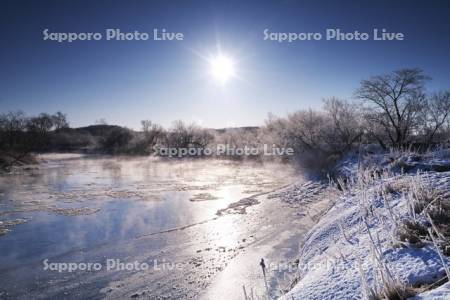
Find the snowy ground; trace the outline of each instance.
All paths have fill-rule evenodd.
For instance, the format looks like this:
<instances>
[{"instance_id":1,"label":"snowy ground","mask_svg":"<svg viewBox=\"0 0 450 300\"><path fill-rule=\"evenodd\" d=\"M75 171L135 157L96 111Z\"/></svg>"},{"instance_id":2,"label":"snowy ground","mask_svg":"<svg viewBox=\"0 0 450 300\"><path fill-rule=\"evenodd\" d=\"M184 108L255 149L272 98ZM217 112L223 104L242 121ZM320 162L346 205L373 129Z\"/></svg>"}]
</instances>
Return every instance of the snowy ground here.
<instances>
[{"instance_id":1,"label":"snowy ground","mask_svg":"<svg viewBox=\"0 0 450 300\"><path fill-rule=\"evenodd\" d=\"M415 299L450 299L450 285L445 283L447 275L443 264L449 265L450 258L442 254L449 242L448 237L434 233L437 244L441 246L439 251L426 233L417 241L412 237L405 239L402 235L406 222L415 222L433 230L425 211L417 214L414 209L417 195L426 195L430 197L438 195L442 201L450 201L450 160L447 150L421 155L410 153L392 153L388 155L372 155L364 157L363 164L351 157L339 166L339 174L344 174L349 180L341 183L347 187L341 191L335 190L331 197L335 205L321 219L305 237L299 259L297 283L282 299L369 299L376 295L383 297L388 287L394 286L394 294L402 293L406 286L413 294L405 293L406 297L417 295ZM301 201L304 189L300 184L285 191L286 197L292 200L297 198ZM366 172L358 172L358 167L367 168ZM426 173L417 173L418 170L426 170ZM443 224L446 229L450 224Z\"/></svg>"}]
</instances>

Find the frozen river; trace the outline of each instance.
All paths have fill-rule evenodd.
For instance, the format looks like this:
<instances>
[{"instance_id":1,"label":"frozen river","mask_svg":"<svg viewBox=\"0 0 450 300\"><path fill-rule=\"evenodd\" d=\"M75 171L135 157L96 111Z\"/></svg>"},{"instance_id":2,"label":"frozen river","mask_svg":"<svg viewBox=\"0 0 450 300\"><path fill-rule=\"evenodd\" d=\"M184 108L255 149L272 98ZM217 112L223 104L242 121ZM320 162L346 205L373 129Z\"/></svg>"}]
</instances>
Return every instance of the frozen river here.
<instances>
[{"instance_id":1,"label":"frozen river","mask_svg":"<svg viewBox=\"0 0 450 300\"><path fill-rule=\"evenodd\" d=\"M292 242L292 247L284 247L292 240L303 233L304 222L298 215L298 209L266 197L267 193L293 182L298 176L288 165L210 160L176 160L164 161L147 158L84 157L73 155L46 155L41 158L44 162L38 167L27 168L0 177L0 298L60 297L69 298L89 297L94 298L135 298L170 299L191 298L238 299L242 294L242 284L260 294L265 292L259 264L260 257L280 262L295 257L298 245ZM269 275L270 291L280 288L270 281L281 274ZM63 269L70 265L79 269L72 272ZM298 230L291 230L297 224Z\"/></svg>"}]
</instances>

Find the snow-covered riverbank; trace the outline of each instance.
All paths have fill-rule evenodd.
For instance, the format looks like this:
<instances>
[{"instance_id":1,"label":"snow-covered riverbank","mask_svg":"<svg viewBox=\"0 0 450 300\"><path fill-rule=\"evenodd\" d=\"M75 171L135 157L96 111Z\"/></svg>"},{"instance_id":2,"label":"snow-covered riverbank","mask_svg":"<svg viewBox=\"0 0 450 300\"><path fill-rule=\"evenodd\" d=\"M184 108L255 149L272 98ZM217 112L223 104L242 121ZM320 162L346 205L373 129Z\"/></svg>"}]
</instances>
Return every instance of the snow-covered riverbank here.
<instances>
[{"instance_id":1,"label":"snow-covered riverbank","mask_svg":"<svg viewBox=\"0 0 450 300\"><path fill-rule=\"evenodd\" d=\"M336 204L321 219L306 236L299 256L299 267L297 281L293 289L282 299L381 299L386 298L404 299L412 296L418 299L450 299L450 286L447 280L450 260L449 256L450 180L450 156L448 151L440 151L422 155L411 153L396 153L366 156L360 165L356 159L347 159L340 167L340 172L346 175L348 180L341 182L342 191L329 195ZM302 189L292 186L290 192L293 196Z\"/></svg>"}]
</instances>

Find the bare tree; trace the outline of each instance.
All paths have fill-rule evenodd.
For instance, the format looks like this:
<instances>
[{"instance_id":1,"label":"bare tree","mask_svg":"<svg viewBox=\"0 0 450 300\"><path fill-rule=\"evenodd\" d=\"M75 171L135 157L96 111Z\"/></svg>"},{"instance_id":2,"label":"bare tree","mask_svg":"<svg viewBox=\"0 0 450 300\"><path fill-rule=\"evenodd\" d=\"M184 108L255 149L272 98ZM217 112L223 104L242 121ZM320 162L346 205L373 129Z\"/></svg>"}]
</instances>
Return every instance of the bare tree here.
<instances>
[{"instance_id":1,"label":"bare tree","mask_svg":"<svg viewBox=\"0 0 450 300\"><path fill-rule=\"evenodd\" d=\"M449 121L450 113L450 92L448 91L443 92L441 91L430 96L427 102L427 108L424 114L423 119L423 128L425 139L425 144L429 145L434 142L436 136L441 130L444 127L445 123Z\"/></svg>"},{"instance_id":2,"label":"bare tree","mask_svg":"<svg viewBox=\"0 0 450 300\"><path fill-rule=\"evenodd\" d=\"M53 115L51 116L52 118L53 125L56 131L64 128L68 128L69 126L69 124L67 120L67 115L62 113L63 112L58 111Z\"/></svg>"},{"instance_id":3,"label":"bare tree","mask_svg":"<svg viewBox=\"0 0 450 300\"><path fill-rule=\"evenodd\" d=\"M0 115L0 169L6 168L20 161L30 153L33 149L28 135L26 130L28 119L22 111L18 111L16 112L8 112L10 113Z\"/></svg>"},{"instance_id":4,"label":"bare tree","mask_svg":"<svg viewBox=\"0 0 450 300\"><path fill-rule=\"evenodd\" d=\"M287 139L292 140L293 148L325 152L326 143L324 141L327 134L327 128L330 123L324 112L311 110L304 111L299 111L287 116L287 128L286 133L289 138Z\"/></svg>"},{"instance_id":5,"label":"bare tree","mask_svg":"<svg viewBox=\"0 0 450 300\"><path fill-rule=\"evenodd\" d=\"M12 149L19 143L21 143L19 140L22 135L21 133L25 130L27 122L25 115L21 110L16 112L10 112L6 114L2 114L0 117L0 130L2 134L2 145L7 148Z\"/></svg>"},{"instance_id":6,"label":"bare tree","mask_svg":"<svg viewBox=\"0 0 450 300\"><path fill-rule=\"evenodd\" d=\"M53 116L50 115L46 113L41 113L39 116L30 118L27 123L27 129L29 132L33 132L38 133L44 135L48 133L53 127L54 125L53 120Z\"/></svg>"},{"instance_id":7,"label":"bare tree","mask_svg":"<svg viewBox=\"0 0 450 300\"><path fill-rule=\"evenodd\" d=\"M362 137L363 133L361 114L357 106L356 105L345 100L339 99L335 97L331 97L331 98L324 100L324 109L332 123L327 140L332 141L334 139L335 151L343 153L351 149L354 144Z\"/></svg>"},{"instance_id":8,"label":"bare tree","mask_svg":"<svg viewBox=\"0 0 450 300\"><path fill-rule=\"evenodd\" d=\"M53 127L53 117L46 113L42 113L37 116L29 118L26 125L27 129L28 140L27 144L34 150L41 150L49 148L49 133Z\"/></svg>"},{"instance_id":9,"label":"bare tree","mask_svg":"<svg viewBox=\"0 0 450 300\"><path fill-rule=\"evenodd\" d=\"M417 132L417 126L419 122L419 115L421 114L426 103L425 90L425 82L430 78L424 75L422 69L403 69L395 71L390 74L375 76L367 80L362 80L360 88L356 91L356 96L364 101L369 105L367 111L367 118L371 121L382 127L388 138L391 145L395 147L402 147L409 143L411 134ZM382 140L382 137L378 136L377 139L383 147L387 147ZM377 136L377 131L371 133Z\"/></svg>"},{"instance_id":10,"label":"bare tree","mask_svg":"<svg viewBox=\"0 0 450 300\"><path fill-rule=\"evenodd\" d=\"M109 153L122 153L128 149L126 149L130 143L133 138L133 133L130 129L121 127L115 126L107 133L102 143L103 150Z\"/></svg>"},{"instance_id":11,"label":"bare tree","mask_svg":"<svg viewBox=\"0 0 450 300\"><path fill-rule=\"evenodd\" d=\"M182 120L174 121L172 126L169 130L167 136L167 142L168 146L176 148L183 148L196 147L203 148L207 146L214 138L214 137L208 129L204 129L193 123L186 125Z\"/></svg>"},{"instance_id":12,"label":"bare tree","mask_svg":"<svg viewBox=\"0 0 450 300\"><path fill-rule=\"evenodd\" d=\"M164 129L161 125L154 123L150 120L142 120L141 122L142 130L144 134L146 147L152 147L156 144L164 137L165 133Z\"/></svg>"}]
</instances>

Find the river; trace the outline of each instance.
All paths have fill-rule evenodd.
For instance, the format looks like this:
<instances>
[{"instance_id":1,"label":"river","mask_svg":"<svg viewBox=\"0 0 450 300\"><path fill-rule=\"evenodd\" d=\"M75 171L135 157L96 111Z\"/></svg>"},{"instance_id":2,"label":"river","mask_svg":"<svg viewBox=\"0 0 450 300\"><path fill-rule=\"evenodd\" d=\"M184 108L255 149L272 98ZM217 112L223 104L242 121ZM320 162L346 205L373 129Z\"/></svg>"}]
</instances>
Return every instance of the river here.
<instances>
[{"instance_id":1,"label":"river","mask_svg":"<svg viewBox=\"0 0 450 300\"><path fill-rule=\"evenodd\" d=\"M299 247L298 240L310 225L298 214L298 208L267 197L268 193L299 180L300 176L288 165L273 163L241 162L221 160L161 160L145 157L134 158L53 154L40 156L41 164L35 167L26 167L0 177L0 298L81 298L222 299L241 299L244 285L249 293L263 295L267 292L259 263L262 257L272 262L288 264L295 258ZM276 295L286 274L279 270L267 277L269 293ZM69 264L77 270L65 270Z\"/></svg>"}]
</instances>

